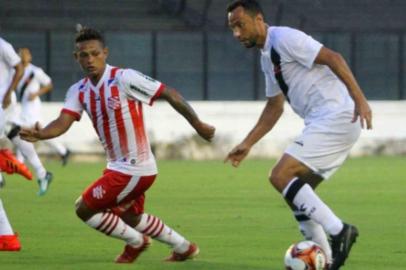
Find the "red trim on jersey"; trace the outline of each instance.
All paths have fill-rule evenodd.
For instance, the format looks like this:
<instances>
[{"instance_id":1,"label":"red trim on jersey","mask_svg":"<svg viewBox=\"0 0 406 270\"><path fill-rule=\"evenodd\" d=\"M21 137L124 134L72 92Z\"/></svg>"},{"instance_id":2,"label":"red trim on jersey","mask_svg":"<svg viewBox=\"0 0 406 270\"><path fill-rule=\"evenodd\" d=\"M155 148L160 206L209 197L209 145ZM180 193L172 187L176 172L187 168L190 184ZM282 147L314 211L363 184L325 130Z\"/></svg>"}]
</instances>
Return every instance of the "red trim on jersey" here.
<instances>
[{"instance_id":1,"label":"red trim on jersey","mask_svg":"<svg viewBox=\"0 0 406 270\"><path fill-rule=\"evenodd\" d=\"M82 106L84 105L84 93L85 92L81 91L79 93L79 101Z\"/></svg>"},{"instance_id":2,"label":"red trim on jersey","mask_svg":"<svg viewBox=\"0 0 406 270\"><path fill-rule=\"evenodd\" d=\"M82 116L78 113L65 108L61 110L61 113L64 113L70 115L74 117L76 121L79 121L81 117Z\"/></svg>"},{"instance_id":3,"label":"red trim on jersey","mask_svg":"<svg viewBox=\"0 0 406 270\"><path fill-rule=\"evenodd\" d=\"M96 99L96 95L94 91L92 90L90 90L90 109L91 117L90 117L92 121L94 128L97 134L99 135L99 132L97 122L97 114Z\"/></svg>"},{"instance_id":4,"label":"red trim on jersey","mask_svg":"<svg viewBox=\"0 0 406 270\"><path fill-rule=\"evenodd\" d=\"M114 79L116 74L116 72L120 69L117 67L113 67L111 70L110 75L110 79Z\"/></svg>"},{"instance_id":5,"label":"red trim on jersey","mask_svg":"<svg viewBox=\"0 0 406 270\"><path fill-rule=\"evenodd\" d=\"M116 125L118 132L121 150L122 155L123 157L127 156L129 152L128 147L127 130L126 132L125 124L123 118L122 109L120 105L120 108L115 110L114 111ZM115 86L115 85L111 87L111 96L116 99L121 103L117 86Z\"/></svg>"},{"instance_id":6,"label":"red trim on jersey","mask_svg":"<svg viewBox=\"0 0 406 270\"><path fill-rule=\"evenodd\" d=\"M152 97L149 103L149 105L153 105L154 101L159 98L160 94L161 95L163 91L166 87L166 85L162 83L161 84L154 96Z\"/></svg>"},{"instance_id":7,"label":"red trim on jersey","mask_svg":"<svg viewBox=\"0 0 406 270\"><path fill-rule=\"evenodd\" d=\"M114 160L116 159L116 156L114 152L112 141L110 132L109 117L107 113L106 103L105 101L104 84L103 84L100 89L100 94L101 108L103 122L103 126L104 136L106 140L106 142L107 150L111 159Z\"/></svg>"},{"instance_id":8,"label":"red trim on jersey","mask_svg":"<svg viewBox=\"0 0 406 270\"><path fill-rule=\"evenodd\" d=\"M142 106L141 102L132 100L128 100L128 103L135 134L136 138L137 150L137 160L139 161L143 161L147 159L148 157L147 145L146 144L147 142L145 134L144 125L142 117Z\"/></svg>"}]
</instances>

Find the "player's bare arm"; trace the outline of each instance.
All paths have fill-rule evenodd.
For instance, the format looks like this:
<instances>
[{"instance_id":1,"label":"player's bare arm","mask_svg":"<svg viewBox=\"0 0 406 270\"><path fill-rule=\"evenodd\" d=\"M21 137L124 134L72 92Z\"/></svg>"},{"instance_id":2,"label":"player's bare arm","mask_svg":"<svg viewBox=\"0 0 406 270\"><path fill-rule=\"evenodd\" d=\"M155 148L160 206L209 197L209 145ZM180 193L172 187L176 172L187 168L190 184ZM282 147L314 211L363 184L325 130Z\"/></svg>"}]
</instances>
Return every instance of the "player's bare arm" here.
<instances>
[{"instance_id":1,"label":"player's bare arm","mask_svg":"<svg viewBox=\"0 0 406 270\"><path fill-rule=\"evenodd\" d=\"M227 156L224 161L225 162L230 161L234 167L238 167L241 162L248 154L252 146L257 142L271 130L275 125L279 119L283 112L284 99L283 94L279 94L279 95L269 98L258 121L254 127L249 133L244 140L231 151Z\"/></svg>"},{"instance_id":2,"label":"player's bare arm","mask_svg":"<svg viewBox=\"0 0 406 270\"><path fill-rule=\"evenodd\" d=\"M44 128L41 128L38 122L36 124L34 128L22 128L19 134L21 138L27 141L31 142L35 142L39 140L44 140L57 137L61 135L67 131L75 120L76 120L74 116L62 112L57 119L54 120L50 123Z\"/></svg>"},{"instance_id":3,"label":"player's bare arm","mask_svg":"<svg viewBox=\"0 0 406 270\"><path fill-rule=\"evenodd\" d=\"M11 96L12 92L16 89L19 82L23 75L23 71L24 71L23 67L21 63L19 63L14 67L15 71L10 85L8 89L5 94L3 101L3 105L2 103L3 108L7 108L10 105L11 101Z\"/></svg>"},{"instance_id":4,"label":"player's bare arm","mask_svg":"<svg viewBox=\"0 0 406 270\"><path fill-rule=\"evenodd\" d=\"M201 137L210 142L214 136L215 131L214 127L201 121L193 109L190 105L182 96L179 92L174 89L169 87L165 87L165 88L160 96L161 99L165 99L174 109L186 118L186 119Z\"/></svg>"},{"instance_id":5,"label":"player's bare arm","mask_svg":"<svg viewBox=\"0 0 406 270\"><path fill-rule=\"evenodd\" d=\"M315 60L315 63L319 64L326 65L343 81L347 88L355 104L354 117L352 121L355 122L359 116L362 128L372 129L372 112L368 103L364 95L353 74L347 64L344 58L340 54L329 49L323 46Z\"/></svg>"}]
</instances>

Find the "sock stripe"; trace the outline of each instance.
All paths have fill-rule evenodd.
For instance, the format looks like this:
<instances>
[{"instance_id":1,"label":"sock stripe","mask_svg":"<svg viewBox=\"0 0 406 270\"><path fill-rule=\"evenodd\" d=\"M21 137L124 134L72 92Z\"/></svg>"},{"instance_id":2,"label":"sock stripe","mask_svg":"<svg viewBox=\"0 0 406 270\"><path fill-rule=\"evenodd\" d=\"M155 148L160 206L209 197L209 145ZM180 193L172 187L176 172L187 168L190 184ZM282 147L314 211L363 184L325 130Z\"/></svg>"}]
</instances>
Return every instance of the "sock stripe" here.
<instances>
[{"instance_id":1,"label":"sock stripe","mask_svg":"<svg viewBox=\"0 0 406 270\"><path fill-rule=\"evenodd\" d=\"M306 221L310 220L310 219L307 215L303 214L296 214L294 215L296 220L299 222Z\"/></svg>"},{"instance_id":2,"label":"sock stripe","mask_svg":"<svg viewBox=\"0 0 406 270\"><path fill-rule=\"evenodd\" d=\"M100 229L100 231L105 233L105 232L109 230L109 229L113 223L116 217L117 216L111 215L110 214L109 219Z\"/></svg>"},{"instance_id":3,"label":"sock stripe","mask_svg":"<svg viewBox=\"0 0 406 270\"><path fill-rule=\"evenodd\" d=\"M306 183L299 179L295 179L297 180L292 180L294 181L290 186L286 193L285 197L289 202L293 203L293 201L295 197L298 192L305 184Z\"/></svg>"},{"instance_id":4,"label":"sock stripe","mask_svg":"<svg viewBox=\"0 0 406 270\"><path fill-rule=\"evenodd\" d=\"M165 226L166 225L162 222L160 223L161 225L157 231L158 232L153 235L150 236L153 238L155 238L159 236L163 230Z\"/></svg>"},{"instance_id":5,"label":"sock stripe","mask_svg":"<svg viewBox=\"0 0 406 270\"><path fill-rule=\"evenodd\" d=\"M157 223L150 232L149 235L151 236L155 235L160 228L162 224L162 223L158 218L158 222Z\"/></svg>"},{"instance_id":6,"label":"sock stripe","mask_svg":"<svg viewBox=\"0 0 406 270\"><path fill-rule=\"evenodd\" d=\"M153 228L158 220L156 217L152 217L151 222L149 222L148 226L141 232L148 235L150 234L148 233L152 230L150 229Z\"/></svg>"},{"instance_id":7,"label":"sock stripe","mask_svg":"<svg viewBox=\"0 0 406 270\"><path fill-rule=\"evenodd\" d=\"M107 232L106 231L106 235L110 235L117 226L117 225L119 221L119 217L117 216L115 216L114 222L112 227L111 225L111 229Z\"/></svg>"},{"instance_id":8,"label":"sock stripe","mask_svg":"<svg viewBox=\"0 0 406 270\"><path fill-rule=\"evenodd\" d=\"M103 213L102 220L102 222L94 229L99 230L101 230L102 227L104 227L105 223L109 221L107 220L111 217L111 213Z\"/></svg>"}]
</instances>

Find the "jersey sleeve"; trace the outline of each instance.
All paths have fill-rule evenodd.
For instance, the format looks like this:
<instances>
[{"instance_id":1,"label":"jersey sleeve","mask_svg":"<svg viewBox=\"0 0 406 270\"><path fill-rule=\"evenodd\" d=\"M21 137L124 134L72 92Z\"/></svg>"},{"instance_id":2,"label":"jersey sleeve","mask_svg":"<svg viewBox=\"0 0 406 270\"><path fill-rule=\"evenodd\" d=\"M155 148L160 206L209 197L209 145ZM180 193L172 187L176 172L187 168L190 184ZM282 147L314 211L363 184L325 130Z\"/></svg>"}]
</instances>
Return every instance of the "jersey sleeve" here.
<instances>
[{"instance_id":1,"label":"jersey sleeve","mask_svg":"<svg viewBox=\"0 0 406 270\"><path fill-rule=\"evenodd\" d=\"M125 69L121 74L118 79L119 85L124 91L128 97L135 99L147 104L152 105L155 99L157 99L165 88L164 84L145 75L137 71L130 69Z\"/></svg>"},{"instance_id":2,"label":"jersey sleeve","mask_svg":"<svg viewBox=\"0 0 406 270\"><path fill-rule=\"evenodd\" d=\"M280 51L293 61L296 61L308 68L311 68L319 52L323 45L322 44L303 32L295 29L290 28L286 28L280 35L277 42Z\"/></svg>"},{"instance_id":3,"label":"jersey sleeve","mask_svg":"<svg viewBox=\"0 0 406 270\"><path fill-rule=\"evenodd\" d=\"M21 62L21 58L19 56L15 51L11 44L4 42L3 45L3 51L2 53L5 63L11 67L13 67L20 63Z\"/></svg>"},{"instance_id":4,"label":"jersey sleeve","mask_svg":"<svg viewBox=\"0 0 406 270\"><path fill-rule=\"evenodd\" d=\"M68 90L66 95L64 104L61 113L65 113L70 115L73 116L78 122L80 119L83 111L83 107L81 98L81 94L79 90L79 88L77 84L75 84Z\"/></svg>"},{"instance_id":5,"label":"jersey sleeve","mask_svg":"<svg viewBox=\"0 0 406 270\"><path fill-rule=\"evenodd\" d=\"M40 84L42 86L43 86L47 85L51 83L51 78L44 72L42 68L39 68L35 70L35 74L36 78Z\"/></svg>"}]
</instances>

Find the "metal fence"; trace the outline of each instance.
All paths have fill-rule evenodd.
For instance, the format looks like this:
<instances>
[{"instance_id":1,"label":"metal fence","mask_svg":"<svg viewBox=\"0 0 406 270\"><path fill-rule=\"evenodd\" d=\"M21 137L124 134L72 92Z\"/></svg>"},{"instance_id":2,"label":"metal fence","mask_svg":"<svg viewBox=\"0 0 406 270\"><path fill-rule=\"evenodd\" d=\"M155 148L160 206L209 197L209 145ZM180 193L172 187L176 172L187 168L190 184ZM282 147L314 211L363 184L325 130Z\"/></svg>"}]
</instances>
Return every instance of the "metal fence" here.
<instances>
[{"instance_id":1,"label":"metal fence","mask_svg":"<svg viewBox=\"0 0 406 270\"><path fill-rule=\"evenodd\" d=\"M230 32L204 30L188 32L183 31L177 32L170 31L158 32L151 31L139 32L126 32L108 31L104 33L110 50L109 63L117 66L134 68L178 89L188 100L256 100L264 98L264 82L259 61L259 54L257 50L247 50L234 40ZM325 45L340 52L348 62L368 98L376 100L393 100L406 99L406 87L404 79L406 72L406 32L319 32L311 34ZM29 47L33 54L33 63L41 67L52 77L55 89L46 99L50 101L62 101L69 86L81 78L81 72L72 55L74 33L57 31L30 32L17 31L13 32L1 32L2 36L16 47Z\"/></svg>"}]
</instances>

